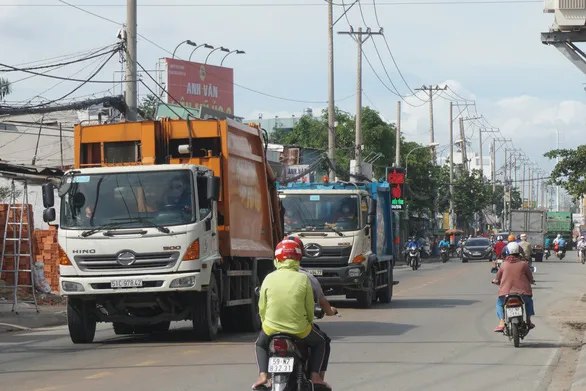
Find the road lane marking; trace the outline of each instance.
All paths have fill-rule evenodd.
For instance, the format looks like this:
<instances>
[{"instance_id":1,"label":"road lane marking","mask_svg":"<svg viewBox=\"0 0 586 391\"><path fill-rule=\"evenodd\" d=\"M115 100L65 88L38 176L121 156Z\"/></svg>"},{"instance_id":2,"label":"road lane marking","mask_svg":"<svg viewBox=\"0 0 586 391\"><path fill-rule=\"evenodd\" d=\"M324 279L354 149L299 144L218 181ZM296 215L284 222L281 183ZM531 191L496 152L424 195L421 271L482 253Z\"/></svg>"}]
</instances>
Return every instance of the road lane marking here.
<instances>
[{"instance_id":1,"label":"road lane marking","mask_svg":"<svg viewBox=\"0 0 586 391\"><path fill-rule=\"evenodd\" d=\"M159 362L160 361L156 361L152 360L151 361L147 361L134 365L137 366L147 366L155 364Z\"/></svg>"},{"instance_id":2,"label":"road lane marking","mask_svg":"<svg viewBox=\"0 0 586 391\"><path fill-rule=\"evenodd\" d=\"M88 376L87 375L86 379L97 379L101 378L106 377L112 374L111 372L103 372Z\"/></svg>"},{"instance_id":3,"label":"road lane marking","mask_svg":"<svg viewBox=\"0 0 586 391\"><path fill-rule=\"evenodd\" d=\"M59 386L50 386L52 387L48 387L36 389L33 391L52 391L56 390L61 387Z\"/></svg>"}]
</instances>

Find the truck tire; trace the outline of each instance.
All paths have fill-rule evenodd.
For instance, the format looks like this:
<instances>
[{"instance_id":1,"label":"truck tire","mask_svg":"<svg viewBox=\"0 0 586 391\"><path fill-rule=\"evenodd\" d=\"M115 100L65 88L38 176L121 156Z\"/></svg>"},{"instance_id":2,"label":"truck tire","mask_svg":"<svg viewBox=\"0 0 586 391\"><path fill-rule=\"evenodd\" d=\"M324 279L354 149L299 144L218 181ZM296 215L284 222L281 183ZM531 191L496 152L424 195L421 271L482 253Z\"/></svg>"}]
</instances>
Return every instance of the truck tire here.
<instances>
[{"instance_id":1,"label":"truck tire","mask_svg":"<svg viewBox=\"0 0 586 391\"><path fill-rule=\"evenodd\" d=\"M97 321L92 310L92 304L95 308L95 303L83 301L78 299L74 299L68 298L67 303L67 319L70 338L74 344L87 344L93 342L95 336Z\"/></svg>"},{"instance_id":2,"label":"truck tire","mask_svg":"<svg viewBox=\"0 0 586 391\"><path fill-rule=\"evenodd\" d=\"M113 322L113 329L115 334L118 335L130 335L134 333L134 327L125 323L119 322Z\"/></svg>"},{"instance_id":3,"label":"truck tire","mask_svg":"<svg viewBox=\"0 0 586 391\"><path fill-rule=\"evenodd\" d=\"M388 267L387 280L386 278L387 287L384 288L377 292L377 297L381 303L390 303L392 299L393 291L393 272L392 263L388 260L385 267Z\"/></svg>"},{"instance_id":4,"label":"truck tire","mask_svg":"<svg viewBox=\"0 0 586 391\"><path fill-rule=\"evenodd\" d=\"M375 287L374 276L372 268L369 268L367 272L368 276L365 282L364 287L365 290L357 292L356 295L358 303L361 308L369 308L372 306L373 302L376 298L374 287Z\"/></svg>"},{"instance_id":5,"label":"truck tire","mask_svg":"<svg viewBox=\"0 0 586 391\"><path fill-rule=\"evenodd\" d=\"M221 307L219 291L214 272L206 291L202 292L195 292L192 315L193 330L196 338L205 341L213 341L217 336L219 328L220 314L220 307Z\"/></svg>"}]
</instances>

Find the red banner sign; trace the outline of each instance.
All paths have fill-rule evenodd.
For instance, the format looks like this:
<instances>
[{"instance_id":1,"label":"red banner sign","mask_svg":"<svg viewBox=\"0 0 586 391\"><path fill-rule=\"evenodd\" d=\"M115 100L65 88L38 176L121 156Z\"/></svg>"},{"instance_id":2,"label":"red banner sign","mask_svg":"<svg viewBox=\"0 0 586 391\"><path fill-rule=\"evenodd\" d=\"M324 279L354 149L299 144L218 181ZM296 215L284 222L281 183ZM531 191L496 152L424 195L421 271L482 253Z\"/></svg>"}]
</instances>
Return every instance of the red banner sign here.
<instances>
[{"instance_id":1,"label":"red banner sign","mask_svg":"<svg viewBox=\"0 0 586 391\"><path fill-rule=\"evenodd\" d=\"M212 109L230 114L234 114L234 96L233 69L229 68L186 61L176 59L166 58L167 66L167 84L166 88L168 92L167 102L174 104L178 103L186 107L199 109L202 107L208 107Z\"/></svg>"}]
</instances>

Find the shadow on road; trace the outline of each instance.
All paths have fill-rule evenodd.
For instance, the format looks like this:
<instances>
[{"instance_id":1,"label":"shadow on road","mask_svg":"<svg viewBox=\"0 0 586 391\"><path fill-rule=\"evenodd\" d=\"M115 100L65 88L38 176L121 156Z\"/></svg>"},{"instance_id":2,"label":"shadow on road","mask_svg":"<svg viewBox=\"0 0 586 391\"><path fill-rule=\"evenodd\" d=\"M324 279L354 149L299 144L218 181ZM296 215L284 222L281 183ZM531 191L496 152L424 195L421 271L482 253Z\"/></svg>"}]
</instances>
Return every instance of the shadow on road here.
<instances>
[{"instance_id":1,"label":"shadow on road","mask_svg":"<svg viewBox=\"0 0 586 391\"><path fill-rule=\"evenodd\" d=\"M471 305L480 301L476 300L452 299L429 298L431 299L413 299L408 298L404 299L395 299L390 303L390 308L403 308L410 309L433 308L452 308L458 306Z\"/></svg>"},{"instance_id":2,"label":"shadow on road","mask_svg":"<svg viewBox=\"0 0 586 391\"><path fill-rule=\"evenodd\" d=\"M326 322L320 323L320 327L334 340L346 337L383 336L394 336L401 335L416 327L415 325L369 321L346 321L342 322Z\"/></svg>"}]
</instances>

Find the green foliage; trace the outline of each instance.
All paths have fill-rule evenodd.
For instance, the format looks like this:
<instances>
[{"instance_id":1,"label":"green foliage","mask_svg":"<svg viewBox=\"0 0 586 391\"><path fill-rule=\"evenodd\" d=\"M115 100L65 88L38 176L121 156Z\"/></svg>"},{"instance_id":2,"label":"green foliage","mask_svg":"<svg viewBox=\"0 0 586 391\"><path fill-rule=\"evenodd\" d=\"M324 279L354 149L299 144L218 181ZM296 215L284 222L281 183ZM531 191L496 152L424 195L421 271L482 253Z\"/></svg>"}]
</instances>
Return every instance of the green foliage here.
<instances>
[{"instance_id":1,"label":"green foliage","mask_svg":"<svg viewBox=\"0 0 586 391\"><path fill-rule=\"evenodd\" d=\"M146 120L155 120L155 115L157 104L159 103L159 99L155 95L149 94L145 97L144 97L138 107L138 111L140 112L142 117Z\"/></svg>"},{"instance_id":2,"label":"green foliage","mask_svg":"<svg viewBox=\"0 0 586 391\"><path fill-rule=\"evenodd\" d=\"M489 202L495 206L495 212L497 216L501 215L503 211L504 193L504 187L501 183L497 183L495 187L495 192L492 191L492 184L487 184L487 189L485 190L489 195L491 202ZM520 192L518 188L511 188L511 203L510 207L512 210L519 209L523 206Z\"/></svg>"},{"instance_id":3,"label":"green foliage","mask_svg":"<svg viewBox=\"0 0 586 391\"><path fill-rule=\"evenodd\" d=\"M0 78L0 100L2 100L12 92L11 84L8 80L4 78Z\"/></svg>"},{"instance_id":4,"label":"green foliage","mask_svg":"<svg viewBox=\"0 0 586 391\"><path fill-rule=\"evenodd\" d=\"M549 159L560 158L560 160L553 169L550 175L550 179L549 183L555 185L559 186L566 190L569 195L576 199L586 193L586 145L579 145L576 150L568 149L553 150L543 155Z\"/></svg>"}]
</instances>

